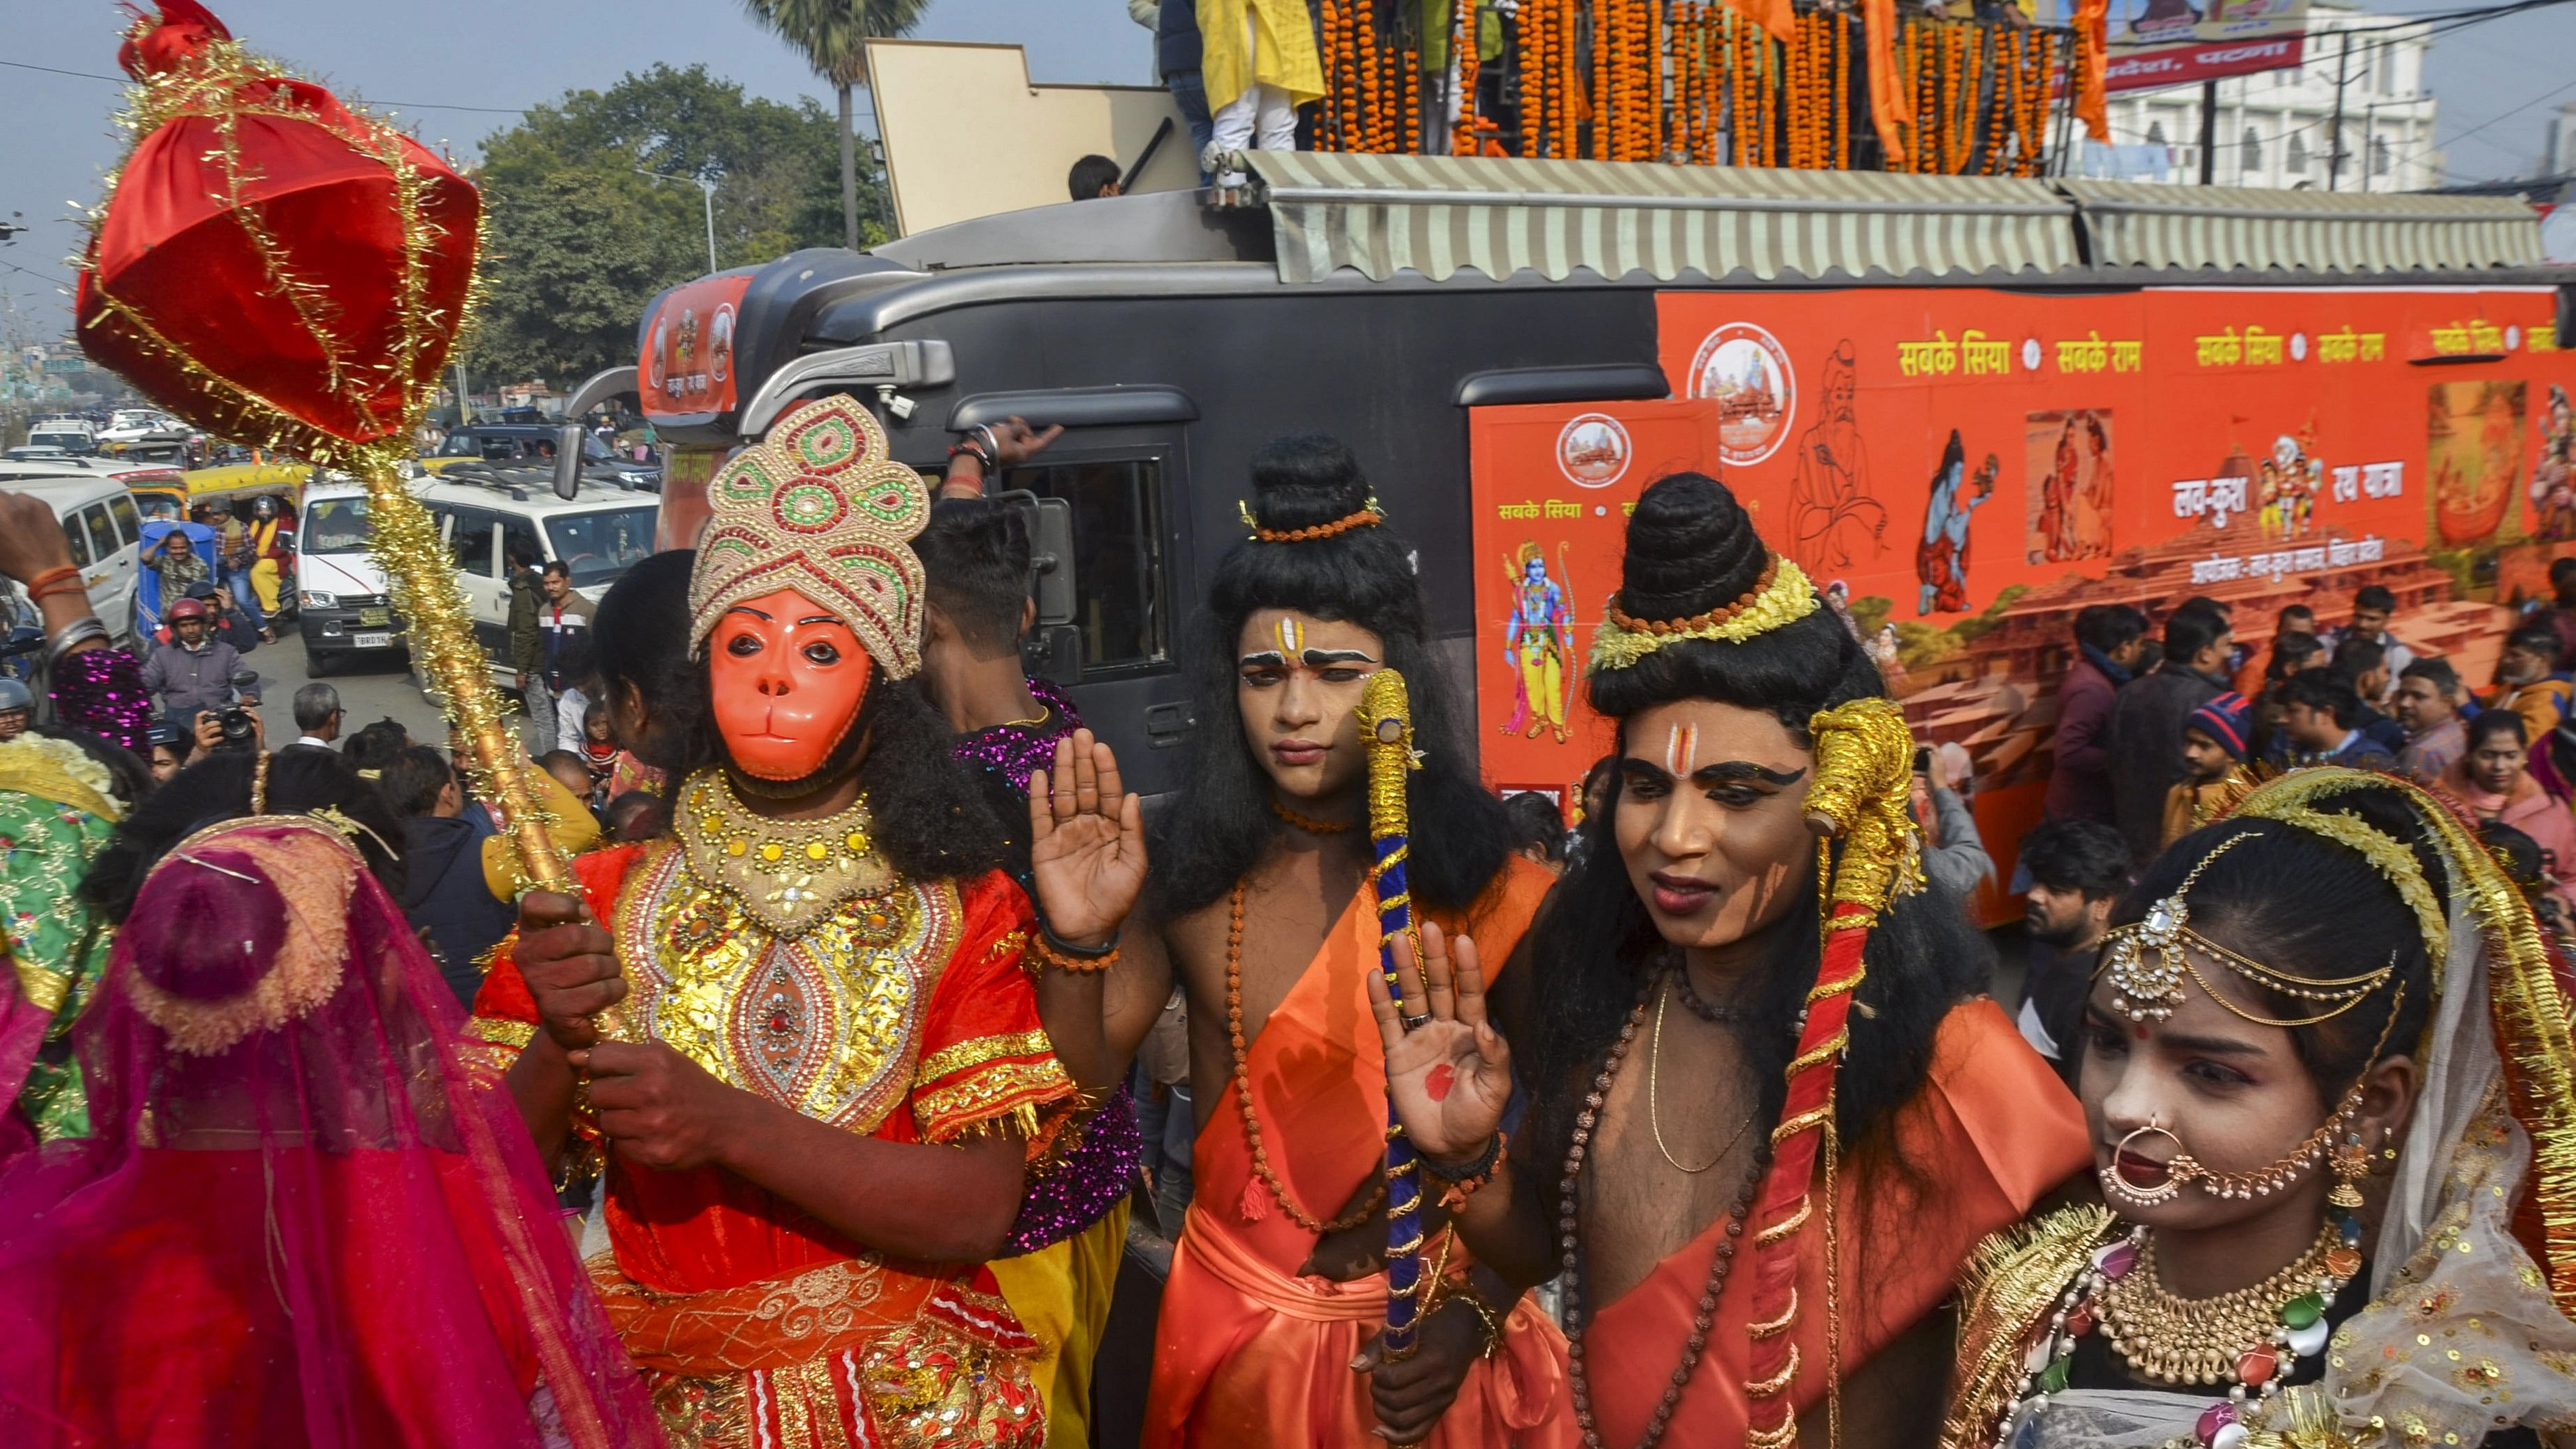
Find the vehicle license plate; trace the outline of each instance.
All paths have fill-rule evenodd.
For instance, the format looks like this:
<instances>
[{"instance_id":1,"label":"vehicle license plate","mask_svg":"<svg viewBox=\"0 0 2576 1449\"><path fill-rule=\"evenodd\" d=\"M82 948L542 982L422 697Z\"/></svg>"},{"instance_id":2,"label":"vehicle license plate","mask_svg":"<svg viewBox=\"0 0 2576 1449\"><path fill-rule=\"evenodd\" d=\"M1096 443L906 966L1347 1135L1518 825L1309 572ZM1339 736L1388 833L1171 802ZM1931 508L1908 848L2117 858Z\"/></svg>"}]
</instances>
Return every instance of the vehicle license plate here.
<instances>
[{"instance_id":1,"label":"vehicle license plate","mask_svg":"<svg viewBox=\"0 0 2576 1449\"><path fill-rule=\"evenodd\" d=\"M388 608L364 608L359 611L359 623L364 626L385 626L390 624L390 612Z\"/></svg>"},{"instance_id":2,"label":"vehicle license plate","mask_svg":"<svg viewBox=\"0 0 2576 1449\"><path fill-rule=\"evenodd\" d=\"M352 636L354 647L367 648L385 648L391 645L391 633L361 633Z\"/></svg>"}]
</instances>

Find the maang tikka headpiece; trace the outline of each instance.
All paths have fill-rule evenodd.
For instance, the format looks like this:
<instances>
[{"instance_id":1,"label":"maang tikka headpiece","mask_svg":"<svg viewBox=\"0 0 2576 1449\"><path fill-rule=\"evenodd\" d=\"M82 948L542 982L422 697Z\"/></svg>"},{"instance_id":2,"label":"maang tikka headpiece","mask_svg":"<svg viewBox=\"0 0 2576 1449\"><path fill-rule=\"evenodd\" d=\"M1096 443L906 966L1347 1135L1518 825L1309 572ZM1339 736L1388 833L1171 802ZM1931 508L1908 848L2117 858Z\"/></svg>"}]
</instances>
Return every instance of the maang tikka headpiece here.
<instances>
[{"instance_id":1,"label":"maang tikka headpiece","mask_svg":"<svg viewBox=\"0 0 2576 1449\"><path fill-rule=\"evenodd\" d=\"M2396 956L2374 970L2354 976L2314 980L2290 975L2226 947L2189 927L2188 893L2204 871L2235 845L2256 837L2249 831L2232 835L2201 859L2171 894L2152 903L2141 921L2108 932L2098 973L2107 973L2113 988L2113 1008L2136 1022L2163 1021L2182 1002L2185 980L2196 982L2214 1001L2244 1019L2260 1025L2288 1028L2320 1023L2355 1007L2395 972ZM2324 1009L2311 1016L2283 1019L2266 1018L2238 1007L2201 977L2188 952L2196 948L2249 983L2295 1000L2323 1005Z\"/></svg>"}]
</instances>

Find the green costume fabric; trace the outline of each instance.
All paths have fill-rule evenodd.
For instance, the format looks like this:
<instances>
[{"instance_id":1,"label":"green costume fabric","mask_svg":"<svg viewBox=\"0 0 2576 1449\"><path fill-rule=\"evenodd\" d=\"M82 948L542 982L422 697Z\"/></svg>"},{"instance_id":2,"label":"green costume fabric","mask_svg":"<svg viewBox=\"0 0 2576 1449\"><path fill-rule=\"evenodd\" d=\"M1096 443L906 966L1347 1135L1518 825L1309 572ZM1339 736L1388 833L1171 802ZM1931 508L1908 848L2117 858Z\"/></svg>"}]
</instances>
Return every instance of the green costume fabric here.
<instances>
[{"instance_id":1,"label":"green costume fabric","mask_svg":"<svg viewBox=\"0 0 2576 1449\"><path fill-rule=\"evenodd\" d=\"M16 1100L42 1142L87 1136L90 1129L85 1096L69 1039L72 1024L91 994L108 956L111 932L78 897L77 888L92 858L109 838L119 814L104 771L69 743L25 735L0 745L0 928L5 931L18 992L52 1017Z\"/></svg>"}]
</instances>

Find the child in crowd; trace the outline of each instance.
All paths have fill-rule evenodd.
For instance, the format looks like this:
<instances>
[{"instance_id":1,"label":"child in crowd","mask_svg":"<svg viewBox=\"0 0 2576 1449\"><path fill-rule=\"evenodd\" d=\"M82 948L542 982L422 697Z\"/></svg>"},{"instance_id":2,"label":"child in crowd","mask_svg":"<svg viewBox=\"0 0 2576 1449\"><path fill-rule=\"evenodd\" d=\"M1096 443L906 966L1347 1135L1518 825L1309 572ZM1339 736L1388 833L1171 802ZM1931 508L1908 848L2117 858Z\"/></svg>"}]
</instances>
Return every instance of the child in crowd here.
<instances>
[{"instance_id":1,"label":"child in crowd","mask_svg":"<svg viewBox=\"0 0 2576 1449\"><path fill-rule=\"evenodd\" d=\"M2253 783L2246 769L2250 703L2242 694L2231 691L2215 697L2188 715L2182 731L2183 778L2169 789L2163 811L2162 840L2168 845L2240 800Z\"/></svg>"},{"instance_id":2,"label":"child in crowd","mask_svg":"<svg viewBox=\"0 0 2576 1449\"><path fill-rule=\"evenodd\" d=\"M618 765L621 750L613 734L606 705L594 700L584 711L581 736L576 753L588 771L590 784L584 795L594 809L603 808L611 798L611 783Z\"/></svg>"}]
</instances>

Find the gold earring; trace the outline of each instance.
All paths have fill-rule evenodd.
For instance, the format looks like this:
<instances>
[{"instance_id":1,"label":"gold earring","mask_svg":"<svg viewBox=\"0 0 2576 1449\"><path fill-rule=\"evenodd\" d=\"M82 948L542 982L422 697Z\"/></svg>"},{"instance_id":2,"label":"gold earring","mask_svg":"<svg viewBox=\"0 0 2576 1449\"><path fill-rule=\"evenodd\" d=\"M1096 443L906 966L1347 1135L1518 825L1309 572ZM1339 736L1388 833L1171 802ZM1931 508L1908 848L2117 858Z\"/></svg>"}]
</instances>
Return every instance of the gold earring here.
<instances>
[{"instance_id":1,"label":"gold earring","mask_svg":"<svg viewBox=\"0 0 2576 1449\"><path fill-rule=\"evenodd\" d=\"M2327 1194L2330 1205L2350 1211L2363 1207L2364 1200L2356 1185L2369 1171L2369 1152L2357 1133L2347 1135L2344 1142L2333 1149L2330 1155L2330 1168L2337 1181Z\"/></svg>"}]
</instances>

